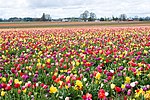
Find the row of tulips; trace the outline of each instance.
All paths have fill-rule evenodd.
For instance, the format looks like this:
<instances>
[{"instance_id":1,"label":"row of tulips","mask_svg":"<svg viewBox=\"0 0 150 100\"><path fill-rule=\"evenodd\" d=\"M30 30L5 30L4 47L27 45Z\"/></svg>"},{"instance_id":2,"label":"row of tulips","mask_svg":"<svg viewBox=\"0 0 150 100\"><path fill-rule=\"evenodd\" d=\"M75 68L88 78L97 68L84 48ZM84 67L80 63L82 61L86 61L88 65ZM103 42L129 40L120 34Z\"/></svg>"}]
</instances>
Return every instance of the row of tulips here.
<instances>
[{"instance_id":1,"label":"row of tulips","mask_svg":"<svg viewBox=\"0 0 150 100\"><path fill-rule=\"evenodd\" d=\"M0 99L8 100L12 99L16 100L42 100L40 99L49 100L96 100L100 99L109 100L149 100L150 96L150 27L145 27L119 28L91 28L90 29L84 28L61 29L25 30L18 30L0 31L0 92L1 94Z\"/></svg>"}]
</instances>

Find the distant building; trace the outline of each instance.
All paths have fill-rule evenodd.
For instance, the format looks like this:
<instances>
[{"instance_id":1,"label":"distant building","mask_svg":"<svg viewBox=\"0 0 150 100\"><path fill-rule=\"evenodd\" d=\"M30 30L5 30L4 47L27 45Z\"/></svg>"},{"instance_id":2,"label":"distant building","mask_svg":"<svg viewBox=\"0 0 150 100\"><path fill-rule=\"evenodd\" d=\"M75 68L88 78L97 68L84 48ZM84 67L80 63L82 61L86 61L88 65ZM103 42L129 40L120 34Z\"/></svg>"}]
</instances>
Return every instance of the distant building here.
<instances>
[{"instance_id":1,"label":"distant building","mask_svg":"<svg viewBox=\"0 0 150 100\"><path fill-rule=\"evenodd\" d=\"M41 18L42 21L51 21L51 19L50 14L46 14L44 12Z\"/></svg>"},{"instance_id":2,"label":"distant building","mask_svg":"<svg viewBox=\"0 0 150 100\"><path fill-rule=\"evenodd\" d=\"M73 17L71 18L64 18L63 17L62 22L81 22L83 21L79 18Z\"/></svg>"},{"instance_id":3,"label":"distant building","mask_svg":"<svg viewBox=\"0 0 150 100\"><path fill-rule=\"evenodd\" d=\"M60 18L58 19L52 19L52 22L62 22L62 19Z\"/></svg>"},{"instance_id":4,"label":"distant building","mask_svg":"<svg viewBox=\"0 0 150 100\"><path fill-rule=\"evenodd\" d=\"M133 21L133 18L130 17L126 20L130 21Z\"/></svg>"},{"instance_id":5,"label":"distant building","mask_svg":"<svg viewBox=\"0 0 150 100\"><path fill-rule=\"evenodd\" d=\"M8 21L13 22L14 22L22 21L22 18L14 17L10 18L9 17Z\"/></svg>"},{"instance_id":6,"label":"distant building","mask_svg":"<svg viewBox=\"0 0 150 100\"><path fill-rule=\"evenodd\" d=\"M63 17L62 22L69 22L71 20L67 18L64 18Z\"/></svg>"},{"instance_id":7,"label":"distant building","mask_svg":"<svg viewBox=\"0 0 150 100\"><path fill-rule=\"evenodd\" d=\"M95 20L95 22L100 22L100 20Z\"/></svg>"},{"instance_id":8,"label":"distant building","mask_svg":"<svg viewBox=\"0 0 150 100\"><path fill-rule=\"evenodd\" d=\"M46 14L45 17L46 20L51 20L50 14Z\"/></svg>"}]
</instances>

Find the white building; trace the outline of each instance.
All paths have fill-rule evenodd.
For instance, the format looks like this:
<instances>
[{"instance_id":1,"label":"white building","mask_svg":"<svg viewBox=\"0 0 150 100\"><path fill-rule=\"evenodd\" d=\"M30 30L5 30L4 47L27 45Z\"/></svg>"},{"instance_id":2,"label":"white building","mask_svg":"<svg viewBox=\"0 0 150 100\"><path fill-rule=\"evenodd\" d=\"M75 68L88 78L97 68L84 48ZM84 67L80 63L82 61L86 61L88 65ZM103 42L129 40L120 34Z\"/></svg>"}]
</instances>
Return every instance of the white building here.
<instances>
[{"instance_id":1,"label":"white building","mask_svg":"<svg viewBox=\"0 0 150 100\"><path fill-rule=\"evenodd\" d=\"M51 18L49 14L46 14L45 17L46 20L51 20Z\"/></svg>"}]
</instances>

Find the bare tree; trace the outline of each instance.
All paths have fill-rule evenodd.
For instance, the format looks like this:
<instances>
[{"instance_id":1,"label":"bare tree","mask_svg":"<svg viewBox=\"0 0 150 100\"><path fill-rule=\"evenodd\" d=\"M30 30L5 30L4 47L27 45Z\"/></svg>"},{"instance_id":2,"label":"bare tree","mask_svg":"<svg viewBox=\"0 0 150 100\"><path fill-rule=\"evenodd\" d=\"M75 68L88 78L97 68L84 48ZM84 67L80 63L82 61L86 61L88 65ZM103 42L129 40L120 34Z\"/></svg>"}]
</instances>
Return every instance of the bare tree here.
<instances>
[{"instance_id":1,"label":"bare tree","mask_svg":"<svg viewBox=\"0 0 150 100\"><path fill-rule=\"evenodd\" d=\"M81 14L80 17L82 19L85 21L88 19L89 15L89 11L85 10L87 11L83 11L85 12Z\"/></svg>"},{"instance_id":2,"label":"bare tree","mask_svg":"<svg viewBox=\"0 0 150 100\"><path fill-rule=\"evenodd\" d=\"M126 14L121 14L120 17L121 22L122 21L126 21L127 17Z\"/></svg>"},{"instance_id":3,"label":"bare tree","mask_svg":"<svg viewBox=\"0 0 150 100\"><path fill-rule=\"evenodd\" d=\"M96 14L92 12L90 14L89 21L94 21L96 18Z\"/></svg>"}]
</instances>

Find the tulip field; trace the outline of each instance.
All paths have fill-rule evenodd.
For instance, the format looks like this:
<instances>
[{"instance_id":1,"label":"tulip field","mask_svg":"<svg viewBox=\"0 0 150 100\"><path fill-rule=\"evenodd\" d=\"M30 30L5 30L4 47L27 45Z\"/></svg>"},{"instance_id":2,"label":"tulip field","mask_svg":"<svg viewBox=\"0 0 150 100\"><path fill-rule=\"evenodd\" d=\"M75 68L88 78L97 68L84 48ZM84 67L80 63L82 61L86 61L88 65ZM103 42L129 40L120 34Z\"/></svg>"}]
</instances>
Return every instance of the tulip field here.
<instances>
[{"instance_id":1,"label":"tulip field","mask_svg":"<svg viewBox=\"0 0 150 100\"><path fill-rule=\"evenodd\" d=\"M141 27L139 26L137 27L113 27L69 28L50 28L36 29L4 30L0 30L0 100L150 100L150 26L145 26Z\"/></svg>"}]
</instances>

